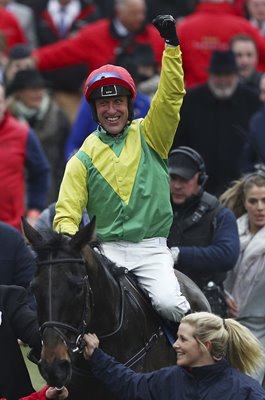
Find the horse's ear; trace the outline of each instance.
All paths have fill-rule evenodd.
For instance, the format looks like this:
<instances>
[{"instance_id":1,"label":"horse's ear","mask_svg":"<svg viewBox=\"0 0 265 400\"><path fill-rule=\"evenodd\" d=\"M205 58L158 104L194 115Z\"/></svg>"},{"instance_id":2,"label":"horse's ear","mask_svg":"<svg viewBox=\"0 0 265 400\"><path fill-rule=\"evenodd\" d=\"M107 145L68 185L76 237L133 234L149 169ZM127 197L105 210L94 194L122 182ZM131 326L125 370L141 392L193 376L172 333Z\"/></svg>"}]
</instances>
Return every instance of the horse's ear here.
<instances>
[{"instance_id":1,"label":"horse's ear","mask_svg":"<svg viewBox=\"0 0 265 400\"><path fill-rule=\"evenodd\" d=\"M84 227L79 230L72 238L69 242L72 246L79 250L80 250L86 245L96 240L96 217L94 216L91 221L90 223L89 223Z\"/></svg>"},{"instance_id":2,"label":"horse's ear","mask_svg":"<svg viewBox=\"0 0 265 400\"><path fill-rule=\"evenodd\" d=\"M43 239L42 235L36 230L27 222L26 218L22 217L21 220L22 224L22 228L24 235L31 245L34 246L40 243Z\"/></svg>"}]
</instances>

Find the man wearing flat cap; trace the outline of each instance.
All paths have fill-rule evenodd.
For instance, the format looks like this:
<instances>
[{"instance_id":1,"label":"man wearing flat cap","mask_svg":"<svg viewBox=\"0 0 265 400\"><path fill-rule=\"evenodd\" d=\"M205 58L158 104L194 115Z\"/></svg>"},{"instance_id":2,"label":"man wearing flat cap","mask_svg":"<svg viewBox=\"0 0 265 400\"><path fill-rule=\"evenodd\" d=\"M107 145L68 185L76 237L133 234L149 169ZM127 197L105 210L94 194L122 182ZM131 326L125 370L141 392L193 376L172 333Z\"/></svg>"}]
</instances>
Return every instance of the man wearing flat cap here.
<instances>
[{"instance_id":1,"label":"man wearing flat cap","mask_svg":"<svg viewBox=\"0 0 265 400\"><path fill-rule=\"evenodd\" d=\"M168 166L169 170L171 202L173 210L173 220L168 239L168 244L172 252L176 268L191 278L202 289L209 301L213 312L224 317L226 313L226 306L223 295L223 282L226 276L226 272L234 267L239 253L239 241L236 220L232 212L227 208L222 207L216 197L203 190L207 180L206 168L203 159L200 154L190 147L182 146L174 150L169 155Z\"/></svg>"}]
</instances>

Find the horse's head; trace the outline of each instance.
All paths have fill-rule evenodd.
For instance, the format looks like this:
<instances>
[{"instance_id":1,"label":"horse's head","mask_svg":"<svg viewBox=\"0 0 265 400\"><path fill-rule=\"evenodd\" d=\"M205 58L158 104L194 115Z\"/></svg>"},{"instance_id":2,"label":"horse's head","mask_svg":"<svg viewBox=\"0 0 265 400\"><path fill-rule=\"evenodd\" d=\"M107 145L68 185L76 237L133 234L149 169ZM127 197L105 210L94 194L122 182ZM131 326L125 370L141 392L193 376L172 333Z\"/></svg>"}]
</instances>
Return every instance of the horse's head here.
<instances>
[{"instance_id":1,"label":"horse's head","mask_svg":"<svg viewBox=\"0 0 265 400\"><path fill-rule=\"evenodd\" d=\"M81 340L86 326L91 316L91 309L93 305L93 296L87 271L88 263L92 269L97 266L97 257L88 244L95 239L95 219L88 225L71 238L51 231L46 239L23 219L23 227L24 233L37 255L36 263L37 268L32 287L36 298L38 315L43 344L39 368L42 375L49 385L59 387L65 385L71 376L71 357L74 352L80 351Z\"/></svg>"}]
</instances>

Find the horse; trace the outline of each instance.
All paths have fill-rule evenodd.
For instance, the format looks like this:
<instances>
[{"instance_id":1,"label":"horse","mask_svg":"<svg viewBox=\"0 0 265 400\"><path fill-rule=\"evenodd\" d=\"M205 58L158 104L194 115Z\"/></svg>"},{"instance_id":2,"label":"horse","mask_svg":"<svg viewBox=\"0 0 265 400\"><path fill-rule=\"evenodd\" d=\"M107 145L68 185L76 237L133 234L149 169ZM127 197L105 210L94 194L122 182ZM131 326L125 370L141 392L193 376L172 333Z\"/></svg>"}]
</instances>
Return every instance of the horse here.
<instances>
[{"instance_id":1,"label":"horse","mask_svg":"<svg viewBox=\"0 0 265 400\"><path fill-rule=\"evenodd\" d=\"M96 240L94 219L71 238L51 231L48 237L44 237L23 219L22 223L25 236L36 253L36 273L31 285L36 298L38 318L43 345L38 365L40 373L50 386L60 387L65 385L69 391L69 400L80 400L84 398L91 400L114 400L115 398L94 379L89 370L89 366L82 353L84 342L81 337L88 331L96 333L100 340L101 348L121 362L136 371L146 372L175 364L176 355L163 329L163 322L154 310L148 297L138 286L136 281L125 268L119 267L105 257L100 250L100 245ZM210 311L209 303L197 285L182 273L176 272L182 292L187 298L193 311Z\"/></svg>"}]
</instances>

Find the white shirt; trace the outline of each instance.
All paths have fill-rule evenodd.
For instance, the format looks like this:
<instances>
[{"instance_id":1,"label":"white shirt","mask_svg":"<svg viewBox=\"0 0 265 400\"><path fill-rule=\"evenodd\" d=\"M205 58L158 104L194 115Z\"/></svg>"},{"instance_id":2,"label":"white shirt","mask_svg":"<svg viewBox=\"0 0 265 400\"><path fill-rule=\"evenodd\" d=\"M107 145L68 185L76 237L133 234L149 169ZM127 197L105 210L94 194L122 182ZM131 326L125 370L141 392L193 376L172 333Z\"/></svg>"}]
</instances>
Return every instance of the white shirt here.
<instances>
[{"instance_id":1,"label":"white shirt","mask_svg":"<svg viewBox=\"0 0 265 400\"><path fill-rule=\"evenodd\" d=\"M60 28L61 21L62 17L62 10L63 8L64 22L65 30L67 31L70 27L76 18L77 18L81 11L81 5L79 1L80 0L71 0L68 5L62 6L61 6L58 0L49 0L47 7L47 10L51 17L55 26L59 28Z\"/></svg>"}]
</instances>

